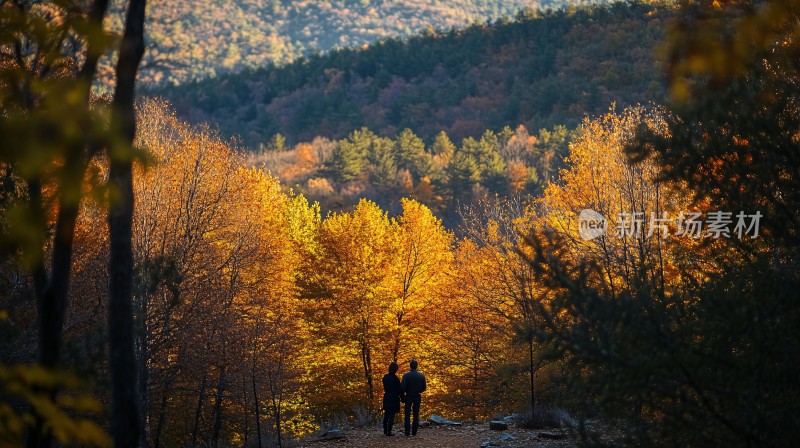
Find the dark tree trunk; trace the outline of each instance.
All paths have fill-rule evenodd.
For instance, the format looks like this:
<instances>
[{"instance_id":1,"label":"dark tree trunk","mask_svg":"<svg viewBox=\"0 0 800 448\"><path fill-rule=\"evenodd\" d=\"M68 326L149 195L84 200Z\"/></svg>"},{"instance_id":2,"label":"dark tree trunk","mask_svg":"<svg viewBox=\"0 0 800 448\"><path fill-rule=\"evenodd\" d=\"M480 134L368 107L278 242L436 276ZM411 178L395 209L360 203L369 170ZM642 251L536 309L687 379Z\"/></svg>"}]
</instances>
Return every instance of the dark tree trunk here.
<instances>
[{"instance_id":1,"label":"dark tree trunk","mask_svg":"<svg viewBox=\"0 0 800 448\"><path fill-rule=\"evenodd\" d=\"M160 448L160 441L164 426L166 417L166 414L169 402L169 395L175 382L176 378L179 373L176 368L174 372L167 368L165 372L166 380L163 386L160 404L158 412L158 417L154 434L153 435L153 448Z\"/></svg>"},{"instance_id":2,"label":"dark tree trunk","mask_svg":"<svg viewBox=\"0 0 800 448\"><path fill-rule=\"evenodd\" d=\"M372 378L371 363L371 350L369 345L367 341L361 341L361 352L362 364L366 382L367 386L367 395L370 401L370 407L372 406L372 402L374 397L374 387Z\"/></svg>"},{"instance_id":3,"label":"dark tree trunk","mask_svg":"<svg viewBox=\"0 0 800 448\"><path fill-rule=\"evenodd\" d=\"M45 269L43 253L38 254L42 260L34 269L33 273L38 322L38 359L41 366L53 369L59 364L62 334L70 280L75 226L79 210L79 200L66 198L66 192L80 189L88 158L83 147L76 146L70 149L64 165L65 176L60 187L59 208L53 242L53 254L50 277ZM90 43L83 66L76 77L85 82L84 105L88 110L90 85L95 73L100 54L96 43ZM44 430L42 419L37 415L35 425L27 435L26 445L30 448L42 448L51 447L53 436ZM28 183L29 199L35 215L40 218L38 223L42 231L46 230L41 192L41 184L39 179L31 179ZM101 27L107 8L107 0L99 0L93 4L88 18L93 26ZM27 101L28 106L32 107L32 101ZM55 398L56 391L52 391L52 397Z\"/></svg>"},{"instance_id":4,"label":"dark tree trunk","mask_svg":"<svg viewBox=\"0 0 800 448\"><path fill-rule=\"evenodd\" d=\"M272 405L272 410L275 424L277 439L277 444L278 448L282 448L282 403L284 383L284 364L286 349L286 341L282 340L279 350L279 358L274 370L270 369L269 374L269 382Z\"/></svg>"},{"instance_id":5,"label":"dark tree trunk","mask_svg":"<svg viewBox=\"0 0 800 448\"><path fill-rule=\"evenodd\" d=\"M138 374L135 355L132 298L133 261L132 246L133 193L132 170L132 145L136 130L135 112L134 108L136 73L144 51L144 28L146 0L130 0L116 68L116 87L112 104L112 127L121 134L113 141L109 142L109 184L111 188L108 217L110 246L109 275L109 307L108 322L112 395L111 424L115 448L137 448L140 442L141 426L137 378Z\"/></svg>"},{"instance_id":6,"label":"dark tree trunk","mask_svg":"<svg viewBox=\"0 0 800 448\"><path fill-rule=\"evenodd\" d=\"M34 271L34 288L36 300L38 323L38 342L39 364L46 368L52 369L58 366L60 358L61 341L66 310L72 263L72 257L75 227L79 209L79 203L65 200L62 196L58 213L54 237L50 279L42 262ZM35 425L28 434L26 444L27 448L49 448L52 444L52 435L44 428L44 420L37 414ZM80 170L79 180L84 174L81 167L83 156L79 153L73 155L67 162L66 170ZM30 189L33 206L40 207L41 190L37 182L34 182ZM61 185L62 189L80 188L80 180L77 185ZM49 391L53 400L57 392L53 391Z\"/></svg>"},{"instance_id":7,"label":"dark tree trunk","mask_svg":"<svg viewBox=\"0 0 800 448\"><path fill-rule=\"evenodd\" d=\"M480 358L477 356L473 356L473 364L472 368L473 382L471 397L471 408L472 414L471 416L473 421L477 421L478 398L479 384L479 368Z\"/></svg>"},{"instance_id":8,"label":"dark tree trunk","mask_svg":"<svg viewBox=\"0 0 800 448\"><path fill-rule=\"evenodd\" d=\"M59 209L54 237L53 253L51 275L49 279L42 260L33 272L39 329L39 362L43 367L54 368L59 364L62 333L71 273L74 232L80 204L78 200L66 198L66 191L80 190L86 166L93 153L86 153L86 148L77 146L70 149L65 162L63 182L60 186ZM97 42L89 42L84 63L77 75L78 80L83 81L84 106L88 111L91 85L96 72L98 61L103 53ZM26 443L29 448L48 448L52 442L51 434L43 432L43 420L37 416L35 426L28 434ZM45 227L41 196L41 183L37 178L28 183L30 199L35 215L41 218L40 224L43 231ZM98 0L93 3L88 15L89 23L97 28L101 28L107 10L108 0ZM31 108L33 103L29 100L26 104ZM87 145L92 136L87 135ZM92 142L91 147L97 146Z\"/></svg>"},{"instance_id":9,"label":"dark tree trunk","mask_svg":"<svg viewBox=\"0 0 800 448\"><path fill-rule=\"evenodd\" d=\"M213 413L215 417L212 434L212 448L218 448L219 444L219 439L221 427L222 413L222 403L225 384L225 365L219 368L219 375L216 393Z\"/></svg>"},{"instance_id":10,"label":"dark tree trunk","mask_svg":"<svg viewBox=\"0 0 800 448\"><path fill-rule=\"evenodd\" d=\"M273 396L273 410L275 422L276 429L277 443L278 448L282 448L282 406L281 402L282 400Z\"/></svg>"},{"instance_id":11,"label":"dark tree trunk","mask_svg":"<svg viewBox=\"0 0 800 448\"><path fill-rule=\"evenodd\" d=\"M258 447L263 448L262 435L261 431L260 418L260 406L258 398L256 382L255 371L256 364L255 361L255 356L254 356L252 372L251 379L252 377L252 384L254 400L255 416L256 425L258 442Z\"/></svg>"},{"instance_id":12,"label":"dark tree trunk","mask_svg":"<svg viewBox=\"0 0 800 448\"><path fill-rule=\"evenodd\" d=\"M153 442L153 448L160 448L160 438L165 420L166 410L168 402L168 394L169 388L165 388L162 395L157 424Z\"/></svg>"},{"instance_id":13,"label":"dark tree trunk","mask_svg":"<svg viewBox=\"0 0 800 448\"><path fill-rule=\"evenodd\" d=\"M244 430L244 438L245 446L249 437L249 414L248 391L248 386L245 378L242 383L242 391L244 402L243 412L244 418L243 422Z\"/></svg>"},{"instance_id":14,"label":"dark tree trunk","mask_svg":"<svg viewBox=\"0 0 800 448\"><path fill-rule=\"evenodd\" d=\"M150 410L150 371L149 360L150 356L148 343L149 335L149 330L147 322L149 299L148 294L141 294L141 303L139 309L140 328L136 336L138 349L138 355L137 360L139 371L139 397L141 408L140 423L142 430L140 445L143 448L147 448L150 434L149 422Z\"/></svg>"},{"instance_id":15,"label":"dark tree trunk","mask_svg":"<svg viewBox=\"0 0 800 448\"><path fill-rule=\"evenodd\" d=\"M530 388L530 397L531 415L533 416L535 413L535 403L536 405L535 396L535 375L534 352L534 341L532 335L528 342L529 346L529 358Z\"/></svg>"},{"instance_id":16,"label":"dark tree trunk","mask_svg":"<svg viewBox=\"0 0 800 448\"><path fill-rule=\"evenodd\" d=\"M51 277L44 291L37 292L37 310L39 317L39 360L41 365L48 368L53 368L59 363L62 333L67 304L67 297L71 272L71 262L75 227L79 204L66 204L62 203L57 220L54 241Z\"/></svg>"},{"instance_id":17,"label":"dark tree trunk","mask_svg":"<svg viewBox=\"0 0 800 448\"><path fill-rule=\"evenodd\" d=\"M397 330L394 335L393 354L393 361L398 363L398 359L401 342L401 337L404 313L399 311L396 315Z\"/></svg>"},{"instance_id":18,"label":"dark tree trunk","mask_svg":"<svg viewBox=\"0 0 800 448\"><path fill-rule=\"evenodd\" d=\"M198 396L198 404L197 404L193 428L192 433L192 448L196 448L199 429L200 420L202 412L202 408L205 397L205 392L208 372L206 368L204 371Z\"/></svg>"}]
</instances>

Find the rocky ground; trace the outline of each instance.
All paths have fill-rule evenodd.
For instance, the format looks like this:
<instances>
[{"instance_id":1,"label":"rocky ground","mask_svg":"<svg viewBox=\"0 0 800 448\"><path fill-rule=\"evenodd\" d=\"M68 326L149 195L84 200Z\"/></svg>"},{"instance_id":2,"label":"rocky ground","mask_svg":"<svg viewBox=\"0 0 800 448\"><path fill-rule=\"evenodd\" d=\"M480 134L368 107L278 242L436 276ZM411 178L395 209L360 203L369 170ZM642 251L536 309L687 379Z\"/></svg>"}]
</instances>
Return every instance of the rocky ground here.
<instances>
[{"instance_id":1,"label":"rocky ground","mask_svg":"<svg viewBox=\"0 0 800 448\"><path fill-rule=\"evenodd\" d=\"M416 437L403 437L399 426L395 426L396 435L392 437L383 436L381 428L352 429L340 433L336 431L324 436L315 436L305 439L300 446L311 448L374 448L387 447L398 448L427 447L438 448L453 447L476 448L487 447L510 448L535 448L576 447L576 439L558 430L526 430L510 425L508 429L499 431L489 429L489 423L478 423L459 426L436 426L421 428Z\"/></svg>"}]
</instances>

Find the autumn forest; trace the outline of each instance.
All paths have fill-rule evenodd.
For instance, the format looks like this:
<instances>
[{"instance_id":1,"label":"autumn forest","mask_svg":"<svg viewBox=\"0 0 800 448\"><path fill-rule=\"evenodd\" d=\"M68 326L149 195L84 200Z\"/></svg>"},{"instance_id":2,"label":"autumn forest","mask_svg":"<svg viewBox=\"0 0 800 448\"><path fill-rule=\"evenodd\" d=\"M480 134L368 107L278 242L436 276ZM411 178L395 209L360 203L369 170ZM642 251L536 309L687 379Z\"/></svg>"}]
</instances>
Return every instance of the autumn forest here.
<instances>
[{"instance_id":1,"label":"autumn forest","mask_svg":"<svg viewBox=\"0 0 800 448\"><path fill-rule=\"evenodd\" d=\"M800 438L800 268L800 3L794 0L545 3L487 1L315 2L248 1L196 2L0 0L0 447L247 448L314 446L394 446L790 447ZM421 400L422 420L443 419L445 427L420 428L420 442L375 438L386 407L386 371L393 361L404 375L414 359L428 381ZM498 420L514 426L498 446L468 431L493 427ZM402 434L403 408L394 422Z\"/></svg>"}]
</instances>

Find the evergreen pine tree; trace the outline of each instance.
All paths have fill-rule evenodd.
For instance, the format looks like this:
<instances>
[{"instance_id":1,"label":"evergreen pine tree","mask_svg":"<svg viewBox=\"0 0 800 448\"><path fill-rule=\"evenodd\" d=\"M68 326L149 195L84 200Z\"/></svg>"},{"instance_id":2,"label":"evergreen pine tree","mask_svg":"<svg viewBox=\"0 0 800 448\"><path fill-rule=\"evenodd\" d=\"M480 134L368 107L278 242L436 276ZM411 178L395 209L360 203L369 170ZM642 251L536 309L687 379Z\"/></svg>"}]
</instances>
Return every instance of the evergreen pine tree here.
<instances>
[{"instance_id":1,"label":"evergreen pine tree","mask_svg":"<svg viewBox=\"0 0 800 448\"><path fill-rule=\"evenodd\" d=\"M394 142L387 138L376 138L372 143L369 156L371 179L374 184L386 187L392 185L396 182L397 174L397 166L394 156Z\"/></svg>"},{"instance_id":2,"label":"evergreen pine tree","mask_svg":"<svg viewBox=\"0 0 800 448\"><path fill-rule=\"evenodd\" d=\"M275 152L280 152L286 150L286 139L281 133L275 133L266 146L266 151Z\"/></svg>"},{"instance_id":3,"label":"evergreen pine tree","mask_svg":"<svg viewBox=\"0 0 800 448\"><path fill-rule=\"evenodd\" d=\"M439 156L447 159L451 158L455 151L455 146L445 132L441 131L435 138L433 143L430 149L431 154L435 156Z\"/></svg>"},{"instance_id":4,"label":"evergreen pine tree","mask_svg":"<svg viewBox=\"0 0 800 448\"><path fill-rule=\"evenodd\" d=\"M433 168L433 161L431 156L425 152L425 145L422 139L409 129L404 129L398 136L395 145L395 157L399 168L405 168L409 170L416 181L424 177L430 175Z\"/></svg>"},{"instance_id":5,"label":"evergreen pine tree","mask_svg":"<svg viewBox=\"0 0 800 448\"><path fill-rule=\"evenodd\" d=\"M478 164L473 156L463 151L457 151L451 161L447 168L448 182L448 189L451 197L454 198L470 193L475 185L480 182L480 170Z\"/></svg>"},{"instance_id":6,"label":"evergreen pine tree","mask_svg":"<svg viewBox=\"0 0 800 448\"><path fill-rule=\"evenodd\" d=\"M367 165L367 157L374 139L376 138L374 133L365 128L353 132L346 139L339 141L333 152L331 160L328 165L329 170L337 181L342 182L346 182L354 180L359 177Z\"/></svg>"}]
</instances>

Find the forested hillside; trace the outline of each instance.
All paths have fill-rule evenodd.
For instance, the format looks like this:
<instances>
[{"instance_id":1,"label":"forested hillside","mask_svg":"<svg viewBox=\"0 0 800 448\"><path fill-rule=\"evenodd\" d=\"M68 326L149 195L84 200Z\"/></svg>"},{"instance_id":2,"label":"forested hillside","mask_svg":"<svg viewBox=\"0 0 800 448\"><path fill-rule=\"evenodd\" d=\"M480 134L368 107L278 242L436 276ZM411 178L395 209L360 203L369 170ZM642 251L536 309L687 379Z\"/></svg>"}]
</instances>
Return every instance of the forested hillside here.
<instances>
[{"instance_id":1,"label":"forested hillside","mask_svg":"<svg viewBox=\"0 0 800 448\"><path fill-rule=\"evenodd\" d=\"M335 48L356 47L373 42L378 39L413 34L429 29L446 29L516 14L521 8L559 6L566 3L560 0L461 0L457 1L427 0L398 1L394 0L327 0L323 1L249 0L166 0L148 10L148 39L150 44L139 78L146 83L160 82L175 83L204 78L249 67L258 67L271 63L283 64L303 55ZM110 17L121 30L121 15Z\"/></svg>"},{"instance_id":2,"label":"forested hillside","mask_svg":"<svg viewBox=\"0 0 800 448\"><path fill-rule=\"evenodd\" d=\"M160 92L172 98L180 113L194 121L210 121L220 126L224 134L240 136L249 147L257 147L278 132L286 135L291 142L308 141L317 136L339 139L364 126L382 136L390 136L407 127L429 142L442 130L456 142L467 136L478 137L488 128L497 131L507 124L513 127L522 124L533 130L560 124L574 128L586 114L595 115L605 112L613 101L621 105L661 100L664 89L654 51L663 37L665 20L674 13L670 7L623 3L607 6L545 12L528 11L514 20L440 33L431 31L405 40L388 39L367 48L344 49L303 59L282 67L268 67L215 78Z\"/></svg>"},{"instance_id":3,"label":"forested hillside","mask_svg":"<svg viewBox=\"0 0 800 448\"><path fill-rule=\"evenodd\" d=\"M370 199L393 215L401 213L401 198L411 198L428 206L452 229L460 221L459 208L488 196L515 197L540 193L547 182L555 179L568 153L568 145L579 132L560 126L531 133L523 125L516 128L506 127L496 133L488 129L478 138L470 137L454 143L445 132L440 132L429 145L408 128L393 136L382 138L364 127L337 141L317 137L311 143L301 143L290 149L279 134L261 151L249 156L250 165L262 167L280 180L282 184L320 204L322 212L350 210L363 198Z\"/></svg>"}]
</instances>

